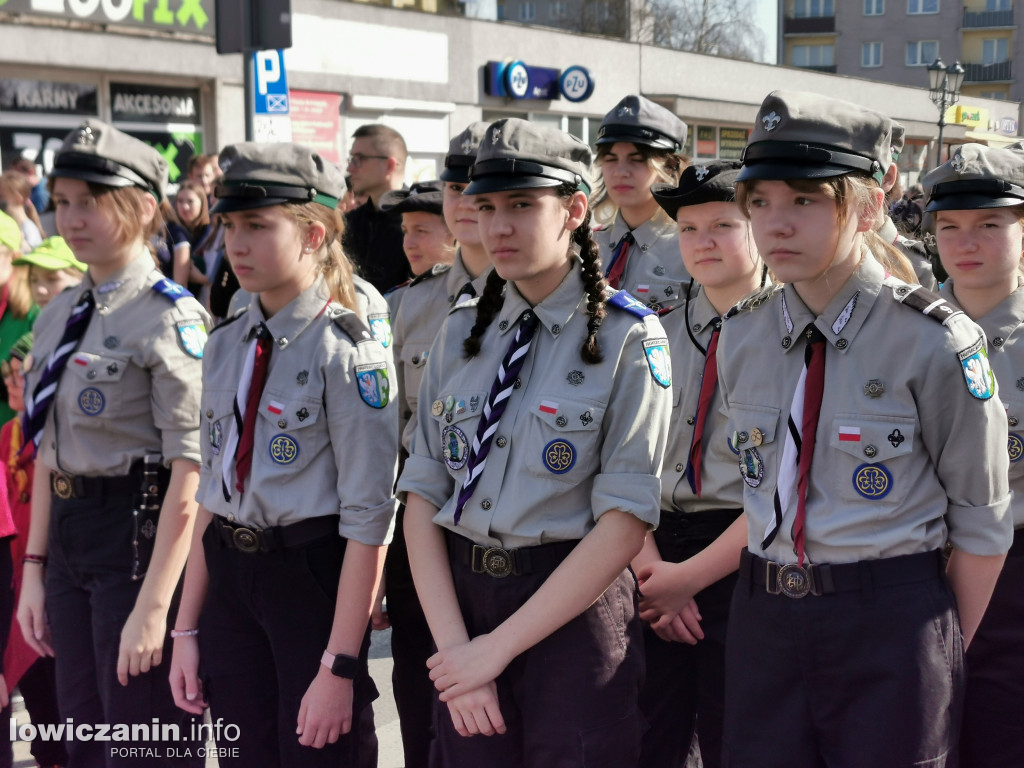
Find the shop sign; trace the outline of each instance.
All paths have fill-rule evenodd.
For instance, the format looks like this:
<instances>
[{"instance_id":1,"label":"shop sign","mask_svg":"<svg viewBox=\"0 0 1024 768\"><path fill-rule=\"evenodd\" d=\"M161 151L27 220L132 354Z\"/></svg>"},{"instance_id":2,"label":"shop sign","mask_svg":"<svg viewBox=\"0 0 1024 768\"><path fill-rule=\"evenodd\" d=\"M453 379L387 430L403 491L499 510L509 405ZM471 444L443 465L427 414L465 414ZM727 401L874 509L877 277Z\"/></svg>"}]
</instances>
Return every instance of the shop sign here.
<instances>
[{"instance_id":1,"label":"shop sign","mask_svg":"<svg viewBox=\"0 0 1024 768\"><path fill-rule=\"evenodd\" d=\"M215 36L214 13L215 0L0 0L0 7L4 12L52 18L145 28L167 32L184 32L203 36L213 40Z\"/></svg>"},{"instance_id":2,"label":"shop sign","mask_svg":"<svg viewBox=\"0 0 1024 768\"><path fill-rule=\"evenodd\" d=\"M698 126L696 143L697 149L697 157L702 158L715 158L717 155L716 127L712 126Z\"/></svg>"},{"instance_id":3,"label":"shop sign","mask_svg":"<svg viewBox=\"0 0 1024 768\"><path fill-rule=\"evenodd\" d=\"M202 154L203 145L201 132L176 132L140 131L128 130L127 133L153 147L164 157L168 164L169 182L174 185L186 178L189 160L194 155Z\"/></svg>"},{"instance_id":4,"label":"shop sign","mask_svg":"<svg viewBox=\"0 0 1024 768\"><path fill-rule=\"evenodd\" d=\"M966 105L957 105L948 108L946 113L945 118L948 123L954 123L976 128L983 126L987 126L989 119L989 113L987 109Z\"/></svg>"},{"instance_id":5,"label":"shop sign","mask_svg":"<svg viewBox=\"0 0 1024 768\"><path fill-rule=\"evenodd\" d=\"M199 89L159 87L135 84L111 83L111 99L113 119L119 121L165 123L200 123L200 107L201 99Z\"/></svg>"},{"instance_id":6,"label":"shop sign","mask_svg":"<svg viewBox=\"0 0 1024 768\"><path fill-rule=\"evenodd\" d=\"M1016 136L1018 131L1018 121L1011 117L1003 117L998 122L997 130L1001 133L1008 136Z\"/></svg>"},{"instance_id":7,"label":"shop sign","mask_svg":"<svg viewBox=\"0 0 1024 768\"><path fill-rule=\"evenodd\" d=\"M749 129L720 127L719 132L719 158L727 160L740 160L748 139L749 133Z\"/></svg>"},{"instance_id":8,"label":"shop sign","mask_svg":"<svg viewBox=\"0 0 1024 768\"><path fill-rule=\"evenodd\" d=\"M342 163L340 144L341 121L340 116L341 97L336 94L291 90L290 95L290 113L292 129L292 140L296 143L309 147L319 153L323 158L336 163Z\"/></svg>"},{"instance_id":9,"label":"shop sign","mask_svg":"<svg viewBox=\"0 0 1024 768\"><path fill-rule=\"evenodd\" d=\"M589 71L583 67L576 65L567 68L563 73L560 69L530 65L517 60L503 62L493 61L488 62L485 68L485 93L491 96L518 99L557 100L563 97L570 101L581 102L590 97L594 88L594 80Z\"/></svg>"},{"instance_id":10,"label":"shop sign","mask_svg":"<svg viewBox=\"0 0 1024 768\"><path fill-rule=\"evenodd\" d=\"M0 112L73 115L91 116L98 114L97 86L89 83L72 83L41 81L25 79L0 79Z\"/></svg>"}]
</instances>

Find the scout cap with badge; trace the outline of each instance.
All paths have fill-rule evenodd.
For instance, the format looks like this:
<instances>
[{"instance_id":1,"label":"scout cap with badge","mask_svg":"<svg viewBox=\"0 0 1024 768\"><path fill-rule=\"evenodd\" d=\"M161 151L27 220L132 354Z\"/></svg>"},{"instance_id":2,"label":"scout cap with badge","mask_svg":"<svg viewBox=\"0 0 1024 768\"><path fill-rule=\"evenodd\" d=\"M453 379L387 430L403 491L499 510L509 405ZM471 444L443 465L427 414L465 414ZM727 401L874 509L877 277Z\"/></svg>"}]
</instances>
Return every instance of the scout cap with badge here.
<instances>
[{"instance_id":1,"label":"scout cap with badge","mask_svg":"<svg viewBox=\"0 0 1024 768\"><path fill-rule=\"evenodd\" d=\"M434 214L439 216L443 215L443 182L439 180L434 180L423 182L417 182L408 189L393 190L386 193L380 198L380 210L398 214L421 212Z\"/></svg>"},{"instance_id":2,"label":"scout cap with badge","mask_svg":"<svg viewBox=\"0 0 1024 768\"><path fill-rule=\"evenodd\" d=\"M14 219L4 212L0 210L0 245L5 246L15 253L20 253L21 249L22 235L19 224Z\"/></svg>"},{"instance_id":3,"label":"scout cap with badge","mask_svg":"<svg viewBox=\"0 0 1024 768\"><path fill-rule=\"evenodd\" d=\"M488 128L488 124L484 122L475 122L451 139L449 150L444 162L445 168L440 174L440 180L444 182L463 183L469 183L469 170L475 161L479 147L482 142Z\"/></svg>"},{"instance_id":4,"label":"scout cap with badge","mask_svg":"<svg viewBox=\"0 0 1024 768\"><path fill-rule=\"evenodd\" d=\"M742 157L743 166L737 181L760 180L823 179L858 172L871 176L879 185L892 162L890 119L875 111L853 103L808 92L776 91L766 97L759 110Z\"/></svg>"},{"instance_id":5,"label":"scout cap with badge","mask_svg":"<svg viewBox=\"0 0 1024 768\"><path fill-rule=\"evenodd\" d=\"M49 176L53 178L71 178L112 188L138 187L150 193L159 202L163 200L168 177L168 164L164 157L153 147L99 120L89 119L66 136L54 160L54 164Z\"/></svg>"},{"instance_id":6,"label":"scout cap with badge","mask_svg":"<svg viewBox=\"0 0 1024 768\"><path fill-rule=\"evenodd\" d=\"M560 130L515 118L503 118L489 125L475 162L470 171L471 182L462 194L474 195L521 189L555 187L567 183L589 195L591 188L589 176L592 164L592 154L590 148L580 140Z\"/></svg>"},{"instance_id":7,"label":"scout cap with badge","mask_svg":"<svg viewBox=\"0 0 1024 768\"><path fill-rule=\"evenodd\" d=\"M892 161L895 164L902 153L905 146L905 126L894 120L890 120L891 138L891 142L890 146Z\"/></svg>"},{"instance_id":8,"label":"scout cap with badge","mask_svg":"<svg viewBox=\"0 0 1024 768\"><path fill-rule=\"evenodd\" d=\"M688 166L682 173L678 186L665 183L654 184L651 188L651 192L664 211L675 221L679 208L713 202L733 202L735 198L735 186L741 165L739 161L717 160L703 165Z\"/></svg>"},{"instance_id":9,"label":"scout cap with badge","mask_svg":"<svg viewBox=\"0 0 1024 768\"><path fill-rule=\"evenodd\" d=\"M36 266L42 269L55 271L70 268L76 269L84 273L87 269L87 265L77 260L70 248L62 237L54 236L46 239L30 253L21 256L13 261L13 265L29 265Z\"/></svg>"},{"instance_id":10,"label":"scout cap with badge","mask_svg":"<svg viewBox=\"0 0 1024 768\"><path fill-rule=\"evenodd\" d=\"M1005 148L996 148L973 143L960 146L950 160L928 173L922 181L928 203L926 209L930 213L939 211L996 208L1024 205L1024 146L1018 143Z\"/></svg>"},{"instance_id":11,"label":"scout cap with badge","mask_svg":"<svg viewBox=\"0 0 1024 768\"><path fill-rule=\"evenodd\" d=\"M625 142L678 152L686 143L688 128L687 124L669 110L642 96L630 95L623 98L603 119L597 135L596 145Z\"/></svg>"},{"instance_id":12,"label":"scout cap with badge","mask_svg":"<svg viewBox=\"0 0 1024 768\"><path fill-rule=\"evenodd\" d=\"M337 165L323 158L312 149L293 143L259 143L247 142L228 146L220 154L220 164L224 173L215 190L217 201L210 213L223 213L248 210L288 203L314 202L332 209L336 209L345 190L344 172Z\"/></svg>"}]
</instances>

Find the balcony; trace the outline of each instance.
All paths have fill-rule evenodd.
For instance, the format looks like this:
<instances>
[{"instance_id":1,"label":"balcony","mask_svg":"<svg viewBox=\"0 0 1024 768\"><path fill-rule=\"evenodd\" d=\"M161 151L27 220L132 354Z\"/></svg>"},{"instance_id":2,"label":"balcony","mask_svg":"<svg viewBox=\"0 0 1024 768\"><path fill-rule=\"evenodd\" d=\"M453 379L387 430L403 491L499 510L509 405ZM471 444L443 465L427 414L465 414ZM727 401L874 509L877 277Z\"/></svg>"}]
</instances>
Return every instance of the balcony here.
<instances>
[{"instance_id":1,"label":"balcony","mask_svg":"<svg viewBox=\"0 0 1024 768\"><path fill-rule=\"evenodd\" d=\"M790 17L788 16L784 18L783 29L783 35L798 34L829 34L835 32L835 16L819 17Z\"/></svg>"},{"instance_id":2,"label":"balcony","mask_svg":"<svg viewBox=\"0 0 1024 768\"><path fill-rule=\"evenodd\" d=\"M979 63L964 63L963 66L965 70L964 83L990 82L1001 81L1009 81L1013 80L1012 69L1012 59L1003 62L987 65Z\"/></svg>"},{"instance_id":3,"label":"balcony","mask_svg":"<svg viewBox=\"0 0 1024 768\"><path fill-rule=\"evenodd\" d=\"M992 11L972 12L965 9L963 16L963 28L978 28L1009 27L1014 25L1014 13L1012 7L1010 10L1002 11Z\"/></svg>"}]
</instances>

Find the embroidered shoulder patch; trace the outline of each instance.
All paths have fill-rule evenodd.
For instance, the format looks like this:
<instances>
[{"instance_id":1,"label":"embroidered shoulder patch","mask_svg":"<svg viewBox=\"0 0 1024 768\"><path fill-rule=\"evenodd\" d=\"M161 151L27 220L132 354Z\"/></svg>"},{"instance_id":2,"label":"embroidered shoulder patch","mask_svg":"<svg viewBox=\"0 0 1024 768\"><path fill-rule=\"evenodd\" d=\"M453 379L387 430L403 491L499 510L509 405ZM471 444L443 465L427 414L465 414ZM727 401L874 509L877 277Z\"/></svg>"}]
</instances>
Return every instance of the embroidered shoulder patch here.
<instances>
[{"instance_id":1,"label":"embroidered shoulder patch","mask_svg":"<svg viewBox=\"0 0 1024 768\"><path fill-rule=\"evenodd\" d=\"M957 353L970 394L978 399L985 400L989 399L996 393L996 381L988 360L987 351L983 335L973 344Z\"/></svg>"},{"instance_id":2,"label":"embroidered shoulder patch","mask_svg":"<svg viewBox=\"0 0 1024 768\"><path fill-rule=\"evenodd\" d=\"M620 308L640 318L655 314L655 312L624 290L620 290L611 295L607 300L607 304Z\"/></svg>"},{"instance_id":3,"label":"embroidered shoulder patch","mask_svg":"<svg viewBox=\"0 0 1024 768\"><path fill-rule=\"evenodd\" d=\"M375 339L385 348L389 347L392 342L392 333L389 314L384 313L368 314L370 331Z\"/></svg>"},{"instance_id":4,"label":"embroidered shoulder patch","mask_svg":"<svg viewBox=\"0 0 1024 768\"><path fill-rule=\"evenodd\" d=\"M662 388L670 388L672 381L671 360L667 338L647 340L643 342L644 352L653 378Z\"/></svg>"},{"instance_id":5,"label":"embroidered shoulder patch","mask_svg":"<svg viewBox=\"0 0 1024 768\"><path fill-rule=\"evenodd\" d=\"M356 366L355 370L361 399L368 405L374 408L381 409L387 406L390 400L390 384L387 366L384 362Z\"/></svg>"},{"instance_id":6,"label":"embroidered shoulder patch","mask_svg":"<svg viewBox=\"0 0 1024 768\"><path fill-rule=\"evenodd\" d=\"M177 322L177 328L179 339L186 353L197 359L202 359L205 345L208 337L205 327L201 321L186 320Z\"/></svg>"},{"instance_id":7,"label":"embroidered shoulder patch","mask_svg":"<svg viewBox=\"0 0 1024 768\"><path fill-rule=\"evenodd\" d=\"M166 278L161 278L152 286L152 290L166 297L174 302L183 297L194 297L189 291L180 285Z\"/></svg>"}]
</instances>

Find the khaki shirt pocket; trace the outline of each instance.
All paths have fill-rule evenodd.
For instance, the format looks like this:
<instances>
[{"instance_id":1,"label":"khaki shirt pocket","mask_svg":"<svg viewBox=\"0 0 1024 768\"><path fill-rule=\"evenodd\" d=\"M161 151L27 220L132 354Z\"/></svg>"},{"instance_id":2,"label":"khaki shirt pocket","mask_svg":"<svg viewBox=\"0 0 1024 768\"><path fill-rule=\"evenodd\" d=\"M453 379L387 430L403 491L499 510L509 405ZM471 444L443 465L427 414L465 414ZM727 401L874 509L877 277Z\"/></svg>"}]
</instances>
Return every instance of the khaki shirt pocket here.
<instances>
[{"instance_id":1,"label":"khaki shirt pocket","mask_svg":"<svg viewBox=\"0 0 1024 768\"><path fill-rule=\"evenodd\" d=\"M414 414L418 409L418 395L429 351L429 345L425 347L421 344L411 345L407 344L401 348L401 362L404 367L404 379L401 383L405 400Z\"/></svg>"},{"instance_id":2,"label":"khaki shirt pocket","mask_svg":"<svg viewBox=\"0 0 1024 768\"><path fill-rule=\"evenodd\" d=\"M83 352L75 352L67 363L65 372L66 386L70 391L66 394L72 401L71 413L75 416L74 421L82 421L88 418L116 418L124 413L126 403L130 400L129 393L122 392L122 379L130 363L128 359L110 355L100 355Z\"/></svg>"},{"instance_id":3,"label":"khaki shirt pocket","mask_svg":"<svg viewBox=\"0 0 1024 768\"><path fill-rule=\"evenodd\" d=\"M303 469L331 443L322 400L307 398L289 398L271 393L263 398L255 433L254 452L264 465L287 468L291 473Z\"/></svg>"},{"instance_id":4,"label":"khaki shirt pocket","mask_svg":"<svg viewBox=\"0 0 1024 768\"><path fill-rule=\"evenodd\" d=\"M853 414L839 414L834 417L828 444L840 453L831 469L842 500L860 503L870 502L893 506L902 502L913 481L911 461L906 458L914 451L916 435L916 420L908 417L896 416Z\"/></svg>"},{"instance_id":5,"label":"khaki shirt pocket","mask_svg":"<svg viewBox=\"0 0 1024 768\"><path fill-rule=\"evenodd\" d=\"M751 405L731 404L727 434L730 450L737 458L738 470L741 478L748 488L760 493L774 493L778 480L778 470L784 443L784 434L779 431L781 410L773 407Z\"/></svg>"},{"instance_id":6,"label":"khaki shirt pocket","mask_svg":"<svg viewBox=\"0 0 1024 768\"><path fill-rule=\"evenodd\" d=\"M522 438L517 438L519 450L528 452L518 459L532 476L576 485L598 473L601 457L601 432L606 405L598 401L582 399L553 401L540 396L529 405L533 416L527 420L527 428Z\"/></svg>"},{"instance_id":7,"label":"khaki shirt pocket","mask_svg":"<svg viewBox=\"0 0 1024 768\"><path fill-rule=\"evenodd\" d=\"M235 419L233 406L234 398L234 393L222 392L206 392L206 400L202 408L201 431L201 451L204 459L204 463L212 468L221 466L222 462L229 459L221 453L225 450L229 434Z\"/></svg>"},{"instance_id":8,"label":"khaki shirt pocket","mask_svg":"<svg viewBox=\"0 0 1024 768\"><path fill-rule=\"evenodd\" d=\"M431 403L421 403L419 407L428 409L436 425L440 457L448 468L451 475L461 482L465 475L465 469L478 424L478 419L482 416L487 394L475 391L473 392L444 392ZM431 447L432 455L435 449Z\"/></svg>"},{"instance_id":9,"label":"khaki shirt pocket","mask_svg":"<svg viewBox=\"0 0 1024 768\"><path fill-rule=\"evenodd\" d=\"M1008 396L1006 388L1002 388L999 393L1006 409L1008 424L1008 431L1009 477L1013 479L1024 477L1024 400L1018 399L1012 396Z\"/></svg>"}]
</instances>

